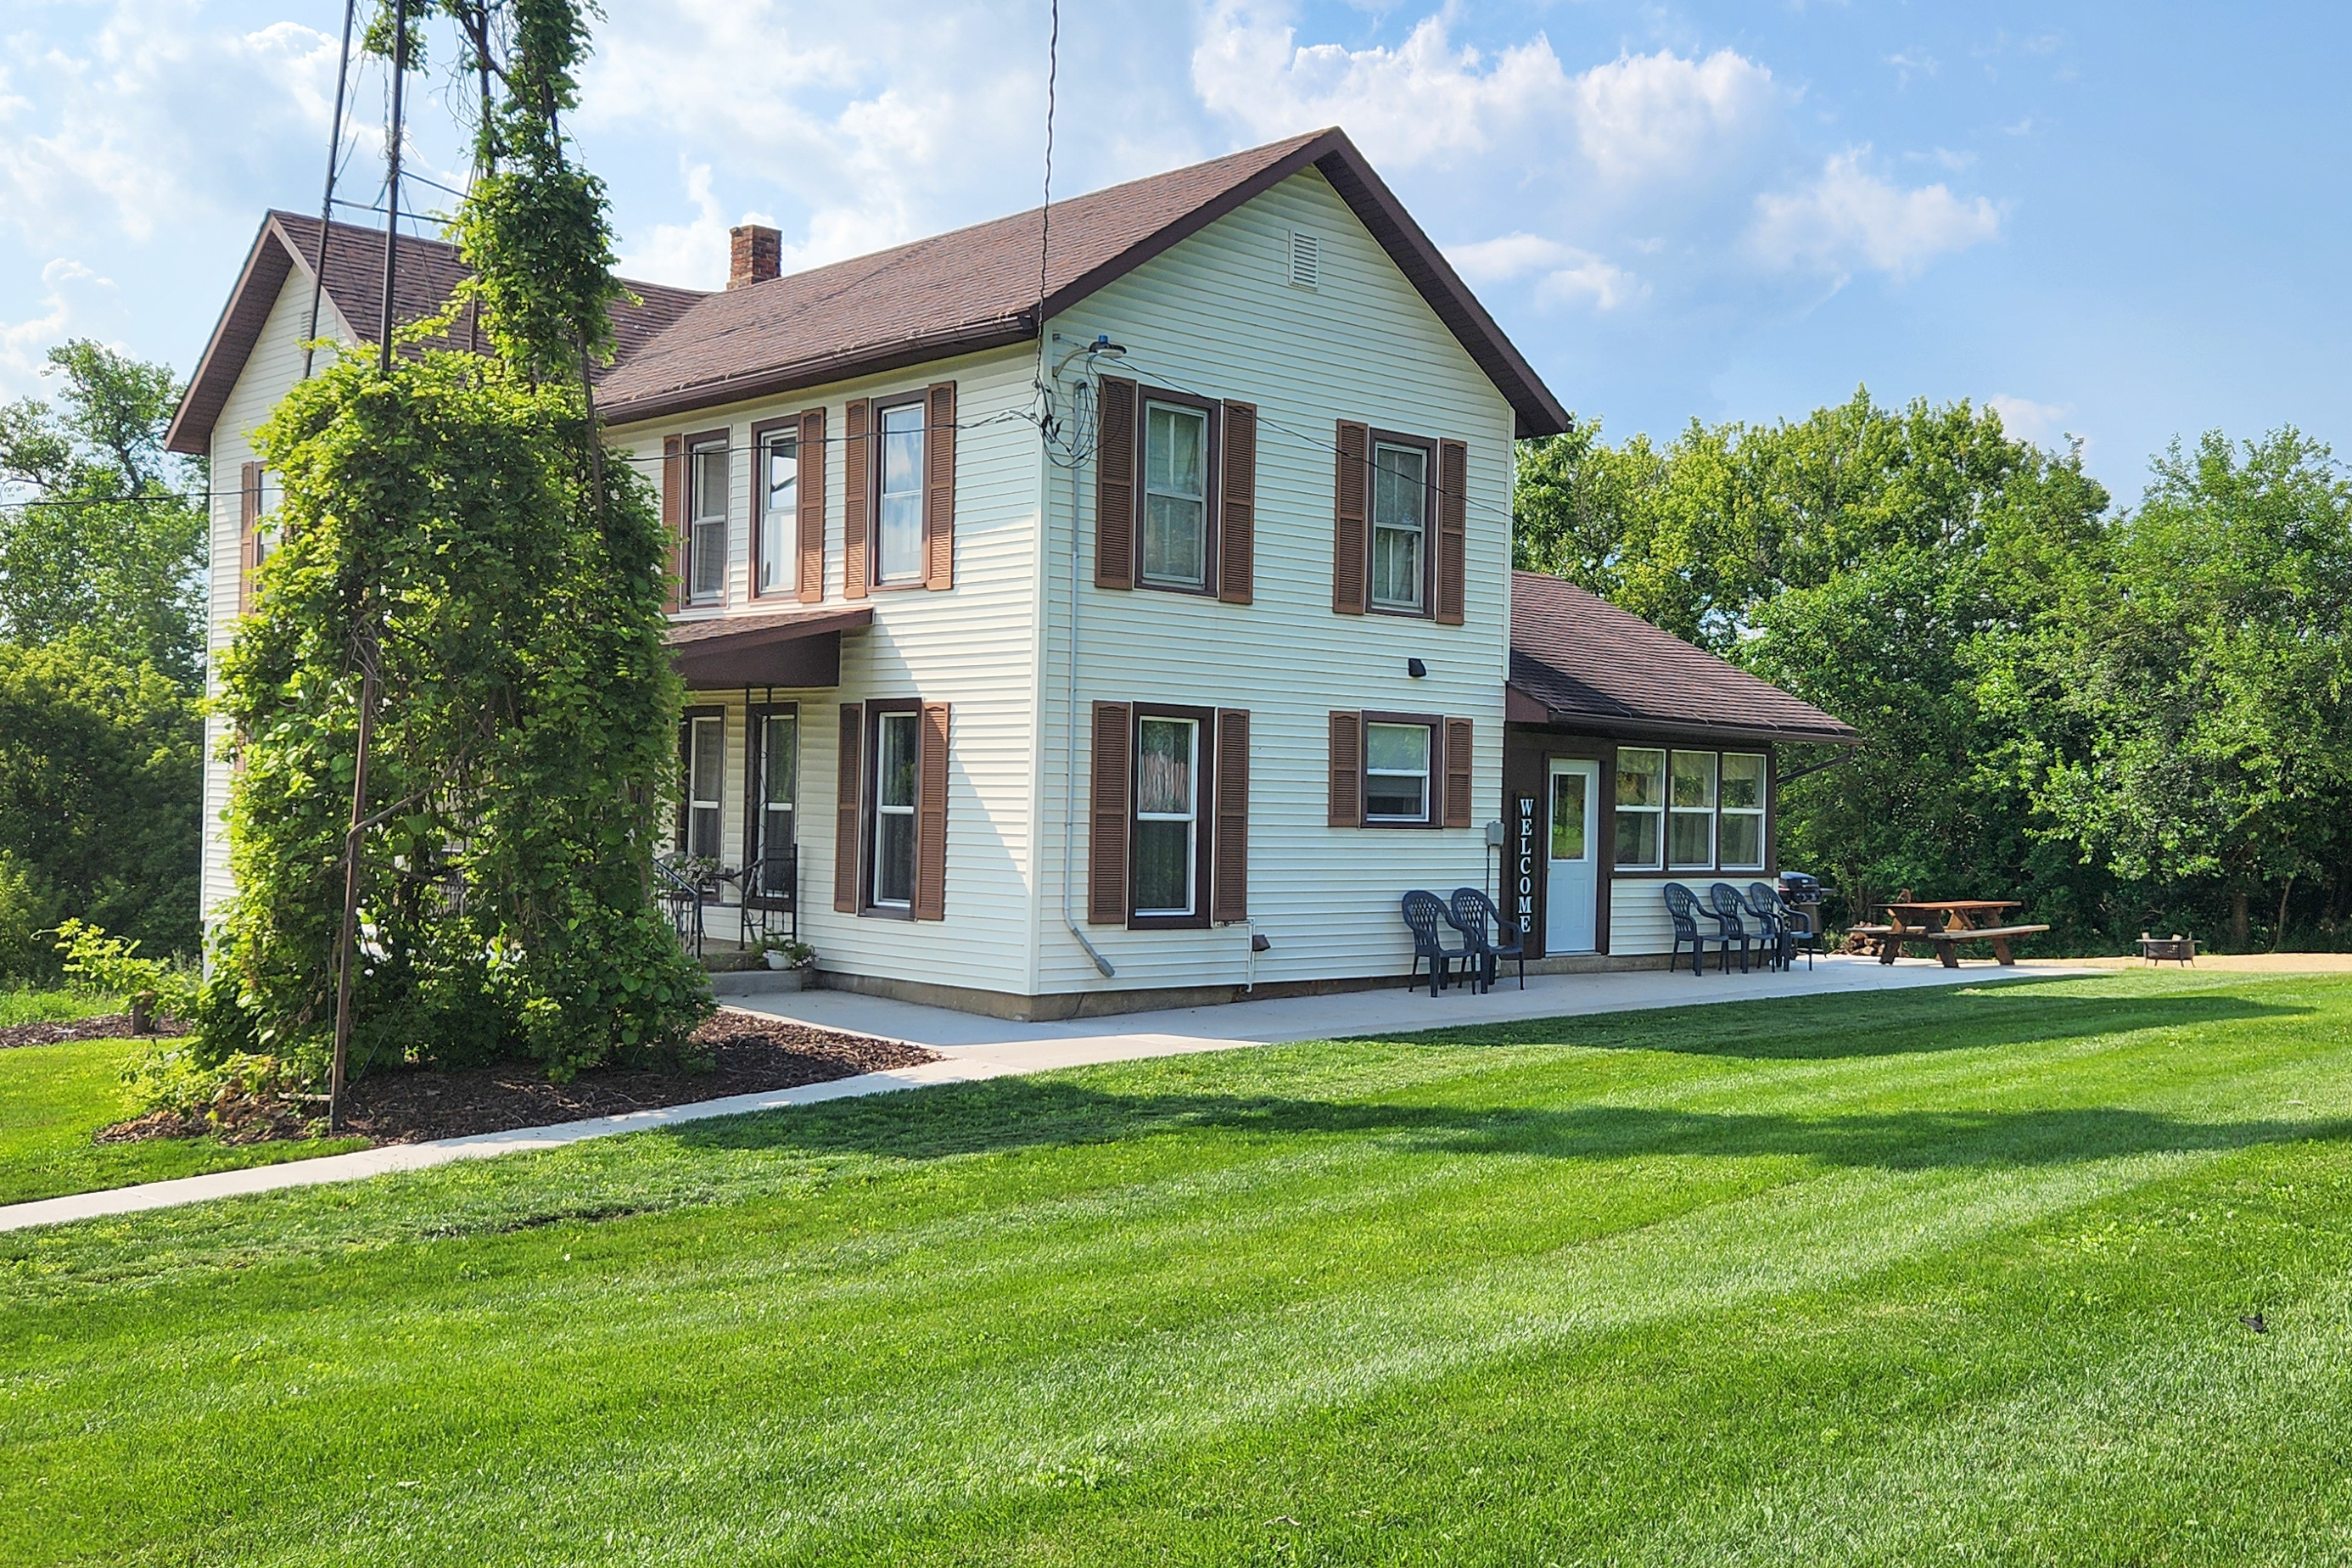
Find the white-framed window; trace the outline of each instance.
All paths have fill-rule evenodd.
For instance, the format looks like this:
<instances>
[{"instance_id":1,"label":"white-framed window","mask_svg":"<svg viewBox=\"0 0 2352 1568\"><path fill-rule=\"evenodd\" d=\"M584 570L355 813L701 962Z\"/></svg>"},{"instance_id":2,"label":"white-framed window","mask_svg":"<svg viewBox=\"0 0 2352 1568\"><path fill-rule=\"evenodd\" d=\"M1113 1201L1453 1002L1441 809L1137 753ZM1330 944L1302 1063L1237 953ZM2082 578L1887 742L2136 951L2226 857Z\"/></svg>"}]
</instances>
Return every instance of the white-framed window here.
<instances>
[{"instance_id":1,"label":"white-framed window","mask_svg":"<svg viewBox=\"0 0 2352 1568\"><path fill-rule=\"evenodd\" d=\"M1199 796L1201 726L1196 720L1147 715L1139 718L1131 873L1132 912L1138 917L1184 917L1198 912Z\"/></svg>"},{"instance_id":2,"label":"white-framed window","mask_svg":"<svg viewBox=\"0 0 2352 1568\"><path fill-rule=\"evenodd\" d=\"M1207 587L1209 554L1207 480L1210 446L1210 422L1204 410L1148 399L1145 405L1143 510L1140 533L1140 580L1148 585L1200 590Z\"/></svg>"},{"instance_id":3,"label":"white-framed window","mask_svg":"<svg viewBox=\"0 0 2352 1568\"><path fill-rule=\"evenodd\" d=\"M920 582L924 574L923 505L924 500L926 405L917 401L887 407L879 415L880 436L877 474L876 582L885 584Z\"/></svg>"},{"instance_id":4,"label":"white-framed window","mask_svg":"<svg viewBox=\"0 0 2352 1568\"><path fill-rule=\"evenodd\" d=\"M1664 816L1666 788L1666 752L1662 749L1625 748L1618 752L1615 790L1615 866L1622 869L1657 869L1663 867Z\"/></svg>"},{"instance_id":5,"label":"white-framed window","mask_svg":"<svg viewBox=\"0 0 2352 1568\"><path fill-rule=\"evenodd\" d=\"M1719 790L1718 864L1723 870L1762 870L1765 865L1765 809L1767 781L1766 756L1761 753L1724 752L1721 756Z\"/></svg>"},{"instance_id":6,"label":"white-framed window","mask_svg":"<svg viewBox=\"0 0 2352 1568\"><path fill-rule=\"evenodd\" d=\"M883 711L876 716L871 904L883 909L910 909L915 879L919 715L913 710Z\"/></svg>"},{"instance_id":7,"label":"white-framed window","mask_svg":"<svg viewBox=\"0 0 2352 1568\"><path fill-rule=\"evenodd\" d=\"M762 439L758 457L762 500L760 514L760 534L755 550L758 591L762 595L780 594L797 585L793 555L797 526L799 468L799 443L795 432L771 433Z\"/></svg>"},{"instance_id":8,"label":"white-framed window","mask_svg":"<svg viewBox=\"0 0 2352 1568\"><path fill-rule=\"evenodd\" d=\"M1371 568L1370 596L1374 608L1418 614L1424 608L1427 559L1429 452L1422 447L1387 442L1373 443Z\"/></svg>"},{"instance_id":9,"label":"white-framed window","mask_svg":"<svg viewBox=\"0 0 2352 1568\"><path fill-rule=\"evenodd\" d=\"M722 713L692 715L688 721L685 841L680 847L694 857L716 861L721 856L725 753L725 721Z\"/></svg>"},{"instance_id":10,"label":"white-framed window","mask_svg":"<svg viewBox=\"0 0 2352 1568\"><path fill-rule=\"evenodd\" d=\"M1712 752L1671 752L1668 784L1668 860L1670 868L1711 869L1715 864L1715 837L1718 755Z\"/></svg>"},{"instance_id":11,"label":"white-framed window","mask_svg":"<svg viewBox=\"0 0 2352 1568\"><path fill-rule=\"evenodd\" d=\"M1424 722L1366 721L1365 728L1364 819L1369 823L1425 824L1432 820L1431 771L1433 726Z\"/></svg>"},{"instance_id":12,"label":"white-framed window","mask_svg":"<svg viewBox=\"0 0 2352 1568\"><path fill-rule=\"evenodd\" d=\"M715 603L724 598L730 485L728 444L724 438L694 446L689 456L689 493L687 572L689 603Z\"/></svg>"},{"instance_id":13,"label":"white-framed window","mask_svg":"<svg viewBox=\"0 0 2352 1568\"><path fill-rule=\"evenodd\" d=\"M757 891L766 897L789 897L787 853L794 844L797 769L797 709L773 708L755 711L753 733L757 775L751 805L752 858L759 865Z\"/></svg>"}]
</instances>

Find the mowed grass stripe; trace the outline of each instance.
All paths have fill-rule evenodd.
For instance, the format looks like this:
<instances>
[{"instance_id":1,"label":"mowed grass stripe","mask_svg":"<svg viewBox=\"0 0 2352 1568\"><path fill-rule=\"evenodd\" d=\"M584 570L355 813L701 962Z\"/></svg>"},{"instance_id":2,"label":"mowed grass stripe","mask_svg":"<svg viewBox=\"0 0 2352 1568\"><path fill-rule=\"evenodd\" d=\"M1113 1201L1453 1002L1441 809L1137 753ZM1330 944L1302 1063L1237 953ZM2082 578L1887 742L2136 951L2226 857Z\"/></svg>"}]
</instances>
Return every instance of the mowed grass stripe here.
<instances>
[{"instance_id":1,"label":"mowed grass stripe","mask_svg":"<svg viewBox=\"0 0 2352 1568\"><path fill-rule=\"evenodd\" d=\"M2163 989L2131 979L1951 999L1948 1040L1909 1051L1896 1038L1936 1023L1915 999L1858 1022L1861 1049L1821 1030L1821 1005L1696 1010L1676 1026L1738 1014L1695 1050L1681 1033L1556 1026L1563 1047L1346 1044L1145 1064L879 1103L852 1116L771 1118L615 1144L594 1159L514 1160L512 1191L404 1178L309 1205L280 1198L27 1237L11 1255L4 1483L31 1508L24 1560L83 1552L450 1562L614 1554L662 1560L1017 1560L1145 1542L1182 1560L1221 1561L1309 1539L1242 1532L1217 1509L1153 1500L1182 1477L1221 1497L1249 1497L1265 1477L1361 1462L1345 1434L1451 1416L1465 1442L1414 1442L1400 1495L1472 1469L1478 1404L1562 1382L1575 1392L1549 1413L1563 1458L1628 1342L1695 1348L1745 1317L1817 1299L1868 1314L1906 1269L1953 1268L1952 1310L1997 1313L2016 1283L1989 1260L2035 1229L2255 1159L2318 1157L2347 1085L2341 989ZM1480 1507L1336 1536L1402 1560L1526 1561ZM1723 1506L1685 1518L1654 1489L1588 1528L1674 1542L1759 1489L1699 1467L1688 1479ZM1577 1530L1547 1459L1518 1458L1517 1485L1551 1530ZM1652 1387L1662 1408L1703 1405L1708 1379L1687 1365ZM621 1203L635 1165L646 1213L587 1222L543 1207ZM1750 1378L1790 1408L1819 1395L1792 1363ZM2026 1340L2021 1376L2056 1376L2066 1347ZM2019 1015L2031 1001L2063 1003L2046 1047ZM2278 1078L2309 1103L2281 1115ZM2122 1033L2086 1026L2107 1005Z\"/></svg>"}]
</instances>

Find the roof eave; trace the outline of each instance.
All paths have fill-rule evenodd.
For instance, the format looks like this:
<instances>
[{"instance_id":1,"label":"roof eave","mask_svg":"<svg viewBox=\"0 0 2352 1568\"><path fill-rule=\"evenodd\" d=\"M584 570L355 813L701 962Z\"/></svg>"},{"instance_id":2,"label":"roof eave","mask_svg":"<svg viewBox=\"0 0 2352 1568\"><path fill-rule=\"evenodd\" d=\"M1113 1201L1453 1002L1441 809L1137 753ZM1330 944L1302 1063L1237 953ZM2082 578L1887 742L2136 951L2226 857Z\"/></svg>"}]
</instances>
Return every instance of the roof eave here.
<instances>
[{"instance_id":1,"label":"roof eave","mask_svg":"<svg viewBox=\"0 0 2352 1568\"><path fill-rule=\"evenodd\" d=\"M273 248L284 260L273 285L282 289L286 278L298 267L308 276L308 264L278 226L274 214L267 214L257 229L236 283L224 305L195 370L185 386L166 434L165 449L177 454L200 457L208 455L210 435L229 392L258 339L258 328L249 336L231 331L248 291L258 281ZM226 385L215 385L225 376Z\"/></svg>"},{"instance_id":2,"label":"roof eave","mask_svg":"<svg viewBox=\"0 0 2352 1568\"><path fill-rule=\"evenodd\" d=\"M1540 709L1549 726L1611 738L1664 740L1698 736L1755 743L1787 743L1859 745L1864 741L1860 733L1848 726L1823 727L1720 722L1694 718L1660 718L1647 715L1601 714L1553 708L1526 688L1512 684L1507 693ZM1510 716L1513 722L1536 721L1514 712Z\"/></svg>"},{"instance_id":3,"label":"roof eave","mask_svg":"<svg viewBox=\"0 0 2352 1568\"><path fill-rule=\"evenodd\" d=\"M618 426L723 405L779 395L794 391L1030 341L1037 334L1033 315L1025 311L1014 317L960 325L946 331L869 345L738 375L728 376L602 405L599 416L608 426Z\"/></svg>"}]
</instances>

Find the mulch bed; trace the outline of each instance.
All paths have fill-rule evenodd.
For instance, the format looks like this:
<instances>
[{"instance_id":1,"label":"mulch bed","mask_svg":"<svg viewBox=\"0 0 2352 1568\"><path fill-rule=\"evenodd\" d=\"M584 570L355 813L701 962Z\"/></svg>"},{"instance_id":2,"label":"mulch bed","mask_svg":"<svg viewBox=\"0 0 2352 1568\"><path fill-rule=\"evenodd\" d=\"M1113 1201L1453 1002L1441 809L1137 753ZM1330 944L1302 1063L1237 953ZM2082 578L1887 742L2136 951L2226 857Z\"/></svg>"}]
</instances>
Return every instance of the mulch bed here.
<instances>
[{"instance_id":1,"label":"mulch bed","mask_svg":"<svg viewBox=\"0 0 2352 1568\"><path fill-rule=\"evenodd\" d=\"M0 1049L97 1039L132 1037L131 1015L118 1013L64 1022L40 1021L0 1027ZM161 1017L154 1019L148 1037L181 1037L188 1033L188 1026L183 1021Z\"/></svg>"},{"instance_id":2,"label":"mulch bed","mask_svg":"<svg viewBox=\"0 0 2352 1568\"><path fill-rule=\"evenodd\" d=\"M554 1084L529 1062L457 1070L402 1069L373 1074L352 1084L343 1122L348 1131L381 1145L515 1130L805 1085L938 1060L938 1054L917 1046L834 1032L742 1013L722 1011L698 1028L693 1039L710 1065L699 1068L605 1068L582 1074L567 1084ZM226 1141L242 1142L306 1135L306 1118L282 1103L241 1106L231 1126L194 1123L164 1110L108 1128L98 1135L100 1142L220 1131ZM308 1115L322 1114L324 1102L314 1102Z\"/></svg>"}]
</instances>

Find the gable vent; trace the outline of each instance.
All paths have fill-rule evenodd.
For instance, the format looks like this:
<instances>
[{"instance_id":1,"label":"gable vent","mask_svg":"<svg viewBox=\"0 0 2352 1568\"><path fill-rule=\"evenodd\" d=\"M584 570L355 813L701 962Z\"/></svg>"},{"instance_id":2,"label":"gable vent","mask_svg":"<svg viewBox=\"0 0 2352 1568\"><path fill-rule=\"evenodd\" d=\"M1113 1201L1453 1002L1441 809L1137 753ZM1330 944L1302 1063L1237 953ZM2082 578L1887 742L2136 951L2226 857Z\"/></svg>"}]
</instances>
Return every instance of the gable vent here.
<instances>
[{"instance_id":1,"label":"gable vent","mask_svg":"<svg viewBox=\"0 0 2352 1568\"><path fill-rule=\"evenodd\" d=\"M1319 283L1319 237L1313 234L1294 230L1289 233L1288 258L1289 280L1293 286L1310 289L1317 289Z\"/></svg>"}]
</instances>

